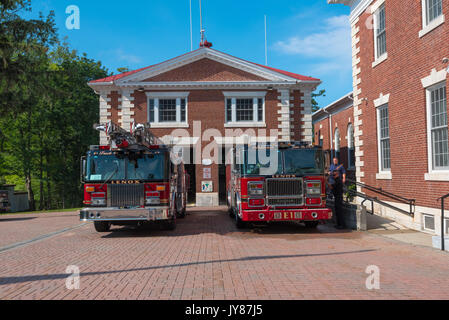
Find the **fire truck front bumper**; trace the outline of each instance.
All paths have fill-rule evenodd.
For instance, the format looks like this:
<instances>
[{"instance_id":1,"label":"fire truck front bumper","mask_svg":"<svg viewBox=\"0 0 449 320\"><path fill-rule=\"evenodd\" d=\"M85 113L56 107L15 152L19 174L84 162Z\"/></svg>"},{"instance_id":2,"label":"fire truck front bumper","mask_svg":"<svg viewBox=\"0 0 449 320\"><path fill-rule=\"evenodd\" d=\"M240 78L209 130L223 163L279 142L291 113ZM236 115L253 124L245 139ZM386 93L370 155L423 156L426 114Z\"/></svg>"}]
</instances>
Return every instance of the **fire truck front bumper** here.
<instances>
[{"instance_id":1,"label":"fire truck front bumper","mask_svg":"<svg viewBox=\"0 0 449 320\"><path fill-rule=\"evenodd\" d=\"M80 210L80 221L108 221L112 222L117 221L150 221L167 220L171 218L169 213L170 211L168 207L157 207L135 208L131 209L109 208L102 208L98 207L96 208L87 208Z\"/></svg>"},{"instance_id":2,"label":"fire truck front bumper","mask_svg":"<svg viewBox=\"0 0 449 320\"><path fill-rule=\"evenodd\" d=\"M242 210L242 221L263 222L288 221L324 221L332 219L332 210L328 208L304 209L277 209L270 208L262 210Z\"/></svg>"}]
</instances>

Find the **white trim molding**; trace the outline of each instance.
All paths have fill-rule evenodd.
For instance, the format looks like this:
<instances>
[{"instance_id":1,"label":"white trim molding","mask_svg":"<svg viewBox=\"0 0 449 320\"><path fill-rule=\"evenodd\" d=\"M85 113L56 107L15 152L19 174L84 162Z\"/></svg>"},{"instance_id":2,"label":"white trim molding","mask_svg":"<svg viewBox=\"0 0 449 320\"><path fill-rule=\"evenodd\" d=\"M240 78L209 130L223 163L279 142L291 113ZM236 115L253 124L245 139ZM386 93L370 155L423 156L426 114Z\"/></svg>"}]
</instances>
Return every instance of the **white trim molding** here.
<instances>
[{"instance_id":1,"label":"white trim molding","mask_svg":"<svg viewBox=\"0 0 449 320\"><path fill-rule=\"evenodd\" d=\"M223 111L225 112L225 122L224 127L227 128L250 127L255 127L262 128L266 127L265 118L265 112L266 108L265 103L266 91L256 91L252 92L248 91L247 92L241 91L232 92L228 91L224 91L223 94L225 98L224 105L225 107ZM237 121L237 99L240 98L253 99L253 121ZM231 119L228 119L227 113L228 109L228 101L231 100ZM262 119L259 119L259 102L260 98L262 101Z\"/></svg>"},{"instance_id":2,"label":"white trim molding","mask_svg":"<svg viewBox=\"0 0 449 320\"><path fill-rule=\"evenodd\" d=\"M188 97L191 92L146 92L147 98L147 120L150 124L150 128L189 128L188 115ZM159 99L171 99L176 100L176 121L172 122L160 122L159 117ZM154 100L154 120L150 122L150 100ZM181 119L181 100L185 100L185 119L183 122Z\"/></svg>"},{"instance_id":3,"label":"white trim molding","mask_svg":"<svg viewBox=\"0 0 449 320\"><path fill-rule=\"evenodd\" d=\"M374 100L374 106L377 108L388 103L389 103L390 95L390 94L383 95L385 94L381 93L380 92L379 98Z\"/></svg>"},{"instance_id":4,"label":"white trim molding","mask_svg":"<svg viewBox=\"0 0 449 320\"><path fill-rule=\"evenodd\" d=\"M383 54L372 63L372 68L376 68L375 67L388 59L388 52L386 52Z\"/></svg>"},{"instance_id":5,"label":"white trim molding","mask_svg":"<svg viewBox=\"0 0 449 320\"><path fill-rule=\"evenodd\" d=\"M421 82L423 86L423 88L427 88L432 86L438 83L445 81L447 77L448 72L444 69L438 71L437 72L435 68L432 70L430 75L421 79Z\"/></svg>"},{"instance_id":6,"label":"white trim molding","mask_svg":"<svg viewBox=\"0 0 449 320\"><path fill-rule=\"evenodd\" d=\"M154 99L155 98L185 98L185 99L189 96L190 92L146 92L147 97Z\"/></svg>"},{"instance_id":7,"label":"white trim molding","mask_svg":"<svg viewBox=\"0 0 449 320\"><path fill-rule=\"evenodd\" d=\"M444 126L437 128L432 128L432 102L431 95L432 91L441 89L446 87L445 78L443 80L435 83L425 88L426 94L426 110L427 132L426 130L427 138L427 144L428 166L428 173L426 173L424 177L426 181L449 181L449 170L445 167L435 168L434 165L433 149L434 147L432 139L432 129L441 130ZM432 80L433 81L442 80L435 75ZM433 83L429 79L425 84ZM433 75L437 74L436 72L432 72ZM435 69L432 70L435 71ZM446 99L447 102L447 96Z\"/></svg>"},{"instance_id":8,"label":"white trim molding","mask_svg":"<svg viewBox=\"0 0 449 320\"><path fill-rule=\"evenodd\" d=\"M442 14L433 20L429 23L427 23L427 10L426 3L427 5L427 0L421 0L422 6L422 28L419 32L419 36L420 38L427 34L441 25L445 22L445 18L444 14Z\"/></svg>"},{"instance_id":9,"label":"white trim molding","mask_svg":"<svg viewBox=\"0 0 449 320\"><path fill-rule=\"evenodd\" d=\"M257 97L259 98L266 97L267 92L265 91L244 92L240 91L230 92L228 91L224 91L223 94L226 98L241 97Z\"/></svg>"},{"instance_id":10,"label":"white trim molding","mask_svg":"<svg viewBox=\"0 0 449 320\"><path fill-rule=\"evenodd\" d=\"M390 172L381 172L376 174L376 180L392 180L392 173Z\"/></svg>"}]
</instances>

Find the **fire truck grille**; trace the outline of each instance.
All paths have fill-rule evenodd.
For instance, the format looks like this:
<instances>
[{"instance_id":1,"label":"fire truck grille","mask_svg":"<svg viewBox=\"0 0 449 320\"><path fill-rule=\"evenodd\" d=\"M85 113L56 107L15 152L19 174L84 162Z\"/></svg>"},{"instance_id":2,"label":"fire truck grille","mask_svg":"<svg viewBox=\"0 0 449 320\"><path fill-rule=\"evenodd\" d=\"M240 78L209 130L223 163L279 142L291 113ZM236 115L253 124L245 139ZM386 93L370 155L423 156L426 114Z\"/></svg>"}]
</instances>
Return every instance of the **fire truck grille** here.
<instances>
[{"instance_id":1,"label":"fire truck grille","mask_svg":"<svg viewBox=\"0 0 449 320\"><path fill-rule=\"evenodd\" d=\"M268 205L279 206L295 206L303 204L303 180L300 178L280 178L278 179L267 179L266 183L267 189L267 193Z\"/></svg>"},{"instance_id":2,"label":"fire truck grille","mask_svg":"<svg viewBox=\"0 0 449 320\"><path fill-rule=\"evenodd\" d=\"M144 206L144 184L112 184L108 186L107 192L108 191L107 201L109 207L127 207Z\"/></svg>"}]
</instances>

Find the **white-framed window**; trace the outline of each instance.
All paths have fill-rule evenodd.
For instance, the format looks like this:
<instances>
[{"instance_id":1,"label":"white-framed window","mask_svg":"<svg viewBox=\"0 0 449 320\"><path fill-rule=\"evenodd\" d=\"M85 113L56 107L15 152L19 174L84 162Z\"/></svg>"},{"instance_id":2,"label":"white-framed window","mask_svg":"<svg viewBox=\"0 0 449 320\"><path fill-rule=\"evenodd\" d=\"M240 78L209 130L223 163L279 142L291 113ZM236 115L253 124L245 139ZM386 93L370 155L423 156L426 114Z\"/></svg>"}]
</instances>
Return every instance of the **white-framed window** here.
<instances>
[{"instance_id":1,"label":"white-framed window","mask_svg":"<svg viewBox=\"0 0 449 320\"><path fill-rule=\"evenodd\" d=\"M338 128L336 128L335 131L334 138L334 142L335 150L334 157L336 157L340 162L340 132Z\"/></svg>"},{"instance_id":2,"label":"white-framed window","mask_svg":"<svg viewBox=\"0 0 449 320\"><path fill-rule=\"evenodd\" d=\"M426 89L427 107L428 135L428 140L429 166L430 172L441 171L449 171L449 151L448 132L447 109L446 82L442 82Z\"/></svg>"},{"instance_id":3,"label":"white-framed window","mask_svg":"<svg viewBox=\"0 0 449 320\"><path fill-rule=\"evenodd\" d=\"M224 92L225 100L225 126L264 126L265 124L265 98L266 92Z\"/></svg>"},{"instance_id":4,"label":"white-framed window","mask_svg":"<svg viewBox=\"0 0 449 320\"><path fill-rule=\"evenodd\" d=\"M189 93L183 92L158 92L156 93L150 92L147 93L148 101L148 122L154 127L175 127L180 126L184 127L188 126L188 97Z\"/></svg>"},{"instance_id":5,"label":"white-framed window","mask_svg":"<svg viewBox=\"0 0 449 320\"><path fill-rule=\"evenodd\" d=\"M422 224L423 230L433 232L435 231L435 218L433 215L427 214L422 214L422 220L423 218Z\"/></svg>"},{"instance_id":6,"label":"white-framed window","mask_svg":"<svg viewBox=\"0 0 449 320\"><path fill-rule=\"evenodd\" d=\"M425 21L426 25L428 25L433 21L443 14L442 9L442 0L425 0Z\"/></svg>"},{"instance_id":7,"label":"white-framed window","mask_svg":"<svg viewBox=\"0 0 449 320\"><path fill-rule=\"evenodd\" d=\"M384 104L377 108L377 115L378 137L378 143L379 165L379 172L390 172L391 170L390 140L389 119L389 111L388 104Z\"/></svg>"},{"instance_id":8,"label":"white-framed window","mask_svg":"<svg viewBox=\"0 0 449 320\"><path fill-rule=\"evenodd\" d=\"M375 62L380 62L387 58L387 54L386 28L386 19L385 2L374 12L374 44Z\"/></svg>"},{"instance_id":9,"label":"white-framed window","mask_svg":"<svg viewBox=\"0 0 449 320\"><path fill-rule=\"evenodd\" d=\"M444 23L445 19L443 13L443 0L421 0L422 4L422 21L423 29L419 33L420 38L434 29L443 23Z\"/></svg>"},{"instance_id":10,"label":"white-framed window","mask_svg":"<svg viewBox=\"0 0 449 320\"><path fill-rule=\"evenodd\" d=\"M355 166L355 146L354 129L352 124L350 123L348 126L347 134L348 150L348 168L354 168Z\"/></svg>"}]
</instances>

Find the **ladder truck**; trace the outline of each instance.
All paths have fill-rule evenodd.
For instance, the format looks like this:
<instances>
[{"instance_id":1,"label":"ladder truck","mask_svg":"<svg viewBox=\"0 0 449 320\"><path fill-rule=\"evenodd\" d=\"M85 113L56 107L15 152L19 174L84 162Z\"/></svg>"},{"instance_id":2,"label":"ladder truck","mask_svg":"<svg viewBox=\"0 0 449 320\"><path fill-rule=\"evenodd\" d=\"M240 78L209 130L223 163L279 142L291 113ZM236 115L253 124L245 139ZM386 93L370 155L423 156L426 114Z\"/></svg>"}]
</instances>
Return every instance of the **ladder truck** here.
<instances>
[{"instance_id":1,"label":"ladder truck","mask_svg":"<svg viewBox=\"0 0 449 320\"><path fill-rule=\"evenodd\" d=\"M153 223L159 224L164 230L174 230L176 226L176 219L185 217L188 179L182 159L159 139L151 133L149 124L132 124L130 133L113 122L94 125L95 130L106 133L108 144L104 145L94 145L81 160L81 175L84 191L84 203L86 207L80 210L80 221L93 221L96 232L109 232L112 225L125 226L140 226L144 224Z\"/></svg>"}]
</instances>

